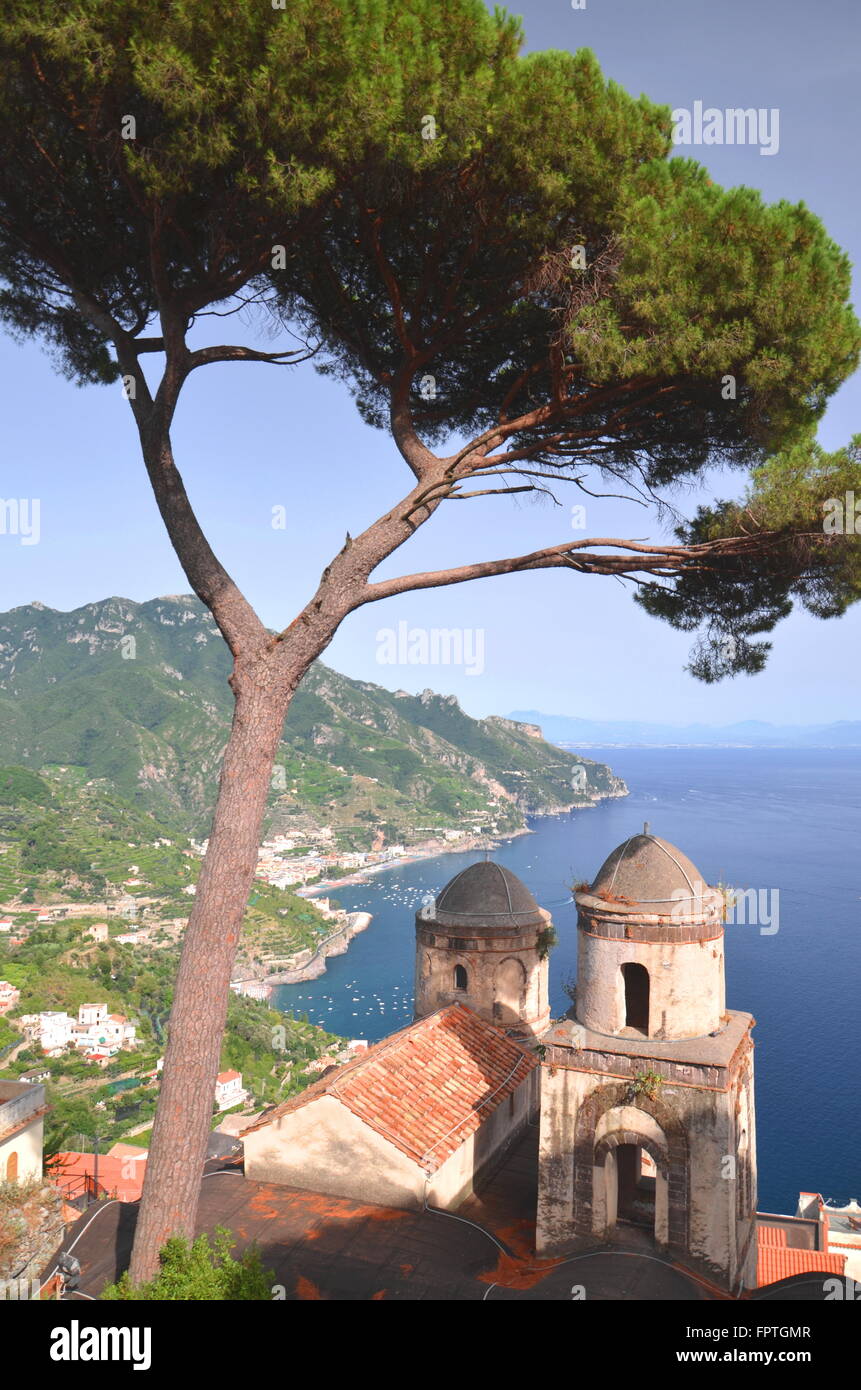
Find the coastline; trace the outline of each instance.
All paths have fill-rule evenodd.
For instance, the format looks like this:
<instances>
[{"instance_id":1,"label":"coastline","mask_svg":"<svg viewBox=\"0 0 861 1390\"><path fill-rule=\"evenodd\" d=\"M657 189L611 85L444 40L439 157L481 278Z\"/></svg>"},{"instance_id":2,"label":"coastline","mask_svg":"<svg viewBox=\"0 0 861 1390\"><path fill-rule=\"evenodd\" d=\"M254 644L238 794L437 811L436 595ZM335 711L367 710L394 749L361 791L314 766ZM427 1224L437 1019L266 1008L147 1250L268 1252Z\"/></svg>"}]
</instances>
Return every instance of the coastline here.
<instances>
[{"instance_id":1,"label":"coastline","mask_svg":"<svg viewBox=\"0 0 861 1390\"><path fill-rule=\"evenodd\" d=\"M321 881L312 885L294 889L296 895L311 900L317 895L329 894L340 886L353 886L368 882L381 873L397 867L439 857L451 853L461 853L490 848L494 850L502 844L533 832L528 825L506 834L494 836L474 835L450 842L439 842L424 849L417 847L413 852L392 860L357 870L349 875ZM603 800L622 798L631 794L624 782L622 788L594 794L584 800L531 812L523 813L535 817L566 815L573 810L590 809Z\"/></svg>"},{"instance_id":2,"label":"coastline","mask_svg":"<svg viewBox=\"0 0 861 1390\"><path fill-rule=\"evenodd\" d=\"M295 889L296 895L311 900L315 895L327 894L341 886L355 886L366 882L391 869L439 857L449 853L460 853L487 848L489 844L494 848L507 840L533 833L527 826L500 837L470 836L457 841L423 849L419 848L412 852L381 864L375 864L338 878L324 880L311 886Z\"/></svg>"},{"instance_id":3,"label":"coastline","mask_svg":"<svg viewBox=\"0 0 861 1390\"><path fill-rule=\"evenodd\" d=\"M354 886L370 882L379 875L394 868L440 857L452 853L461 853L490 848L495 851L500 845L534 833L530 826L526 825L503 836L470 835L453 842L438 842L384 863L372 865L340 878L326 879L309 887L295 888L296 895L312 902L316 896L329 895L340 886ZM327 956L345 954L355 936L368 928L374 915L368 912L349 913L347 924L321 943L310 957L293 968L266 975L261 982L267 989L267 997L271 1001L273 990L280 985L297 984L319 978L325 972ZM629 789L624 783L607 792L595 794L583 800L529 814L539 817L553 817L591 808L601 801L629 796Z\"/></svg>"},{"instance_id":4,"label":"coastline","mask_svg":"<svg viewBox=\"0 0 861 1390\"><path fill-rule=\"evenodd\" d=\"M280 985L295 984L318 978L326 972L326 961L328 956L344 955L353 939L369 927L374 915L363 910L349 913L345 924L319 944L309 957L291 969L274 972L264 977L262 983L267 988L270 1001L273 988Z\"/></svg>"}]
</instances>

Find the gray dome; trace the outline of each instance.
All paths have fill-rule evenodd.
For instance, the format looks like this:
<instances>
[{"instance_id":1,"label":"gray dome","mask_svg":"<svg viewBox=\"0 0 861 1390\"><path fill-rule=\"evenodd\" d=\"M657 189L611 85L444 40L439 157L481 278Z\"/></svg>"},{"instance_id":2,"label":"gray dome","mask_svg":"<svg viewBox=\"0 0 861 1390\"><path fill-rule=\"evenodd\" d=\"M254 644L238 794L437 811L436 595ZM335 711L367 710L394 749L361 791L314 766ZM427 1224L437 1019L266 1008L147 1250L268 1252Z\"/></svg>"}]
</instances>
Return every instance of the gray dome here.
<instances>
[{"instance_id":1,"label":"gray dome","mask_svg":"<svg viewBox=\"0 0 861 1390\"><path fill-rule=\"evenodd\" d=\"M544 925L545 917L528 888L511 871L492 861L480 861L469 866L456 875L442 890L429 914L441 926L485 927L506 930Z\"/></svg>"},{"instance_id":2,"label":"gray dome","mask_svg":"<svg viewBox=\"0 0 861 1390\"><path fill-rule=\"evenodd\" d=\"M632 837L614 850L605 861L588 891L590 895L626 907L641 908L650 913L664 914L678 902L681 910L697 911L712 891L695 865L679 849L668 842L648 833L641 833Z\"/></svg>"}]
</instances>

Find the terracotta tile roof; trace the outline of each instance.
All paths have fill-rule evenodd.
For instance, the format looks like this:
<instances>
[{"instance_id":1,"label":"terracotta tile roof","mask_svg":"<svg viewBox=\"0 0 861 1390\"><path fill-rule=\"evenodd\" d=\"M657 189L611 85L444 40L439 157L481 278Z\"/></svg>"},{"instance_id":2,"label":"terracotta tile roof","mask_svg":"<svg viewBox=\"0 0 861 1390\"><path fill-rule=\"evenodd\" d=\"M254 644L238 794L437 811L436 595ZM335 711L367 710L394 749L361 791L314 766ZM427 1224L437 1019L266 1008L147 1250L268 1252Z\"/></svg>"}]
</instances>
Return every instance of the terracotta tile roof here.
<instances>
[{"instance_id":1,"label":"terracotta tile roof","mask_svg":"<svg viewBox=\"0 0 861 1390\"><path fill-rule=\"evenodd\" d=\"M760 1245L786 1247L787 1243L786 1238L786 1232L782 1228L758 1225L758 1241Z\"/></svg>"},{"instance_id":2,"label":"terracotta tile roof","mask_svg":"<svg viewBox=\"0 0 861 1390\"><path fill-rule=\"evenodd\" d=\"M98 1184L100 1192L117 1197L120 1201L131 1202L138 1201L141 1195L146 1164L145 1158L130 1163L129 1156L122 1157L100 1154L98 1161ZM95 1174L95 1156L91 1153L68 1151L59 1153L48 1175L55 1185L63 1194L71 1197L79 1194L83 1189L84 1178L93 1179Z\"/></svg>"},{"instance_id":3,"label":"terracotta tile roof","mask_svg":"<svg viewBox=\"0 0 861 1390\"><path fill-rule=\"evenodd\" d=\"M107 1152L106 1157L124 1159L146 1159L148 1156L148 1150L144 1148L119 1141L113 1145Z\"/></svg>"},{"instance_id":4,"label":"terracotta tile roof","mask_svg":"<svg viewBox=\"0 0 861 1390\"><path fill-rule=\"evenodd\" d=\"M218 1074L217 1078L217 1082L222 1084L237 1079L241 1079L241 1073L231 1069Z\"/></svg>"},{"instance_id":5,"label":"terracotta tile roof","mask_svg":"<svg viewBox=\"0 0 861 1390\"><path fill-rule=\"evenodd\" d=\"M846 1256L810 1250L787 1247L785 1243L785 1233L773 1227L759 1226L758 1234L757 1286L761 1287L798 1274L809 1272L820 1272L844 1276Z\"/></svg>"},{"instance_id":6,"label":"terracotta tile roof","mask_svg":"<svg viewBox=\"0 0 861 1390\"><path fill-rule=\"evenodd\" d=\"M436 1171L538 1064L538 1056L459 1002L445 1007L368 1049L364 1056L332 1071L295 1098L269 1111L242 1133L247 1134L264 1127L325 1094L332 1097L427 1170Z\"/></svg>"}]
</instances>

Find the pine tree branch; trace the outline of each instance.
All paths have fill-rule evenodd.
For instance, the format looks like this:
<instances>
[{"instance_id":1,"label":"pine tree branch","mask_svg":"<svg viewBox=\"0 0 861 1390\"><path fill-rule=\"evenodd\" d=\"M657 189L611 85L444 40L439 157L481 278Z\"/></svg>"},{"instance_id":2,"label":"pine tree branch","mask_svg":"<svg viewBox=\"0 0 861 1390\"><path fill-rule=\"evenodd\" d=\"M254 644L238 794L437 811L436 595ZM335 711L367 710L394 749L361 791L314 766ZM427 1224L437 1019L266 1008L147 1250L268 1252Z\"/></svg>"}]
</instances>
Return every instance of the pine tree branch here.
<instances>
[{"instance_id":1,"label":"pine tree branch","mask_svg":"<svg viewBox=\"0 0 861 1390\"><path fill-rule=\"evenodd\" d=\"M759 534L756 538L735 537L685 546L654 546L641 542L616 538L592 538L565 543L519 556L474 563L442 570L406 575L367 584L360 598L360 605L411 591L441 587L498 575L550 568L572 568L581 573L607 575L632 575L640 573L668 576L714 567L720 560L757 552L770 542L778 543L786 538L776 533L772 536ZM625 553L603 555L595 551L612 547Z\"/></svg>"}]
</instances>

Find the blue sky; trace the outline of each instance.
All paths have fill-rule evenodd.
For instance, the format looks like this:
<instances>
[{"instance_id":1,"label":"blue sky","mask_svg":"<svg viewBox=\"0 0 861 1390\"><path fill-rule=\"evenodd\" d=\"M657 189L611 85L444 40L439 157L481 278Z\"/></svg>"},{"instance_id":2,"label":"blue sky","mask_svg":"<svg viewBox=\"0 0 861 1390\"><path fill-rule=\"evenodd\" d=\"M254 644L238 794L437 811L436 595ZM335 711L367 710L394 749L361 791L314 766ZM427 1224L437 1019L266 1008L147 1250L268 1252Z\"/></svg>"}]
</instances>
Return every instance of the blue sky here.
<instances>
[{"instance_id":1,"label":"blue sky","mask_svg":"<svg viewBox=\"0 0 861 1390\"><path fill-rule=\"evenodd\" d=\"M861 609L826 624L797 613L775 630L772 659L762 675L704 688L684 672L690 640L642 613L618 581L549 571L489 580L372 605L348 619L323 659L348 674L395 688L455 693L475 716L523 707L590 717L724 722L747 717L795 723L855 717ZM679 151L701 159L720 183L758 186L768 199L805 200L857 264L861 231L857 166L861 80L861 9L854 0L755 0L590 0L578 11L563 0L533 0L521 6L529 48L594 48L605 72L630 90L675 107L753 107L780 110L779 151L768 157L752 146L702 146ZM354 534L407 490L410 477L388 438L362 425L345 389L305 367L289 372L259 364L216 365L196 373L186 386L173 435L177 460L214 548L270 626L287 626L349 530ZM128 409L118 387L78 389L56 374L38 346L0 338L4 433L0 495L41 499L41 539L37 546L0 534L0 609L38 600L66 610L114 594L140 600L189 590L149 493ZM574 536L567 508L489 497L443 511L380 573L394 573L519 553ZM483 632L484 668L475 675L456 665L380 665L378 633L403 623L410 628L463 628ZM572 497L589 503L585 535L659 536L655 521L638 506ZM830 449L861 429L858 374L833 398L819 434ZM233 321L225 341L253 341L253 331ZM272 529L272 508L286 507L286 527ZM739 492L736 476L717 485L719 495ZM674 499L687 512L696 504L696 493Z\"/></svg>"}]
</instances>

